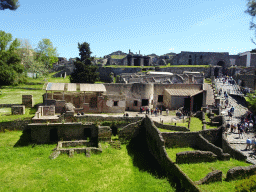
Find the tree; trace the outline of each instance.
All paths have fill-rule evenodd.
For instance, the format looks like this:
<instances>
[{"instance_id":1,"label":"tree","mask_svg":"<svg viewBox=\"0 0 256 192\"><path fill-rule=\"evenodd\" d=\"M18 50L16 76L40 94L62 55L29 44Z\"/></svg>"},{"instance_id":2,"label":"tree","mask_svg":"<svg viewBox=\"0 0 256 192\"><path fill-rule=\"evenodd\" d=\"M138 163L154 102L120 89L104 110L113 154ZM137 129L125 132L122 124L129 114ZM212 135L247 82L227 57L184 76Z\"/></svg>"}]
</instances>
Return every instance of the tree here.
<instances>
[{"instance_id":1,"label":"tree","mask_svg":"<svg viewBox=\"0 0 256 192\"><path fill-rule=\"evenodd\" d=\"M52 68L53 63L57 63L58 61L58 57L57 48L53 47L53 45L50 39L41 39L43 40L39 42L36 50L37 54L37 61L43 62L46 68L48 69Z\"/></svg>"},{"instance_id":2,"label":"tree","mask_svg":"<svg viewBox=\"0 0 256 192\"><path fill-rule=\"evenodd\" d=\"M22 82L25 80L24 71L24 67L21 63L21 59L17 52L17 49L20 44L17 38L13 42L12 39L12 35L9 33L5 33L4 31L0 31L0 85L6 85L17 84Z\"/></svg>"},{"instance_id":3,"label":"tree","mask_svg":"<svg viewBox=\"0 0 256 192\"><path fill-rule=\"evenodd\" d=\"M85 42L81 44L79 43L78 42L78 46L80 58L77 57L75 63L74 61L75 68L73 72L70 77L70 81L73 83L94 83L99 79L99 75L97 71L97 66L93 65L92 62L94 58L92 57L91 56L90 45L87 43Z\"/></svg>"},{"instance_id":4,"label":"tree","mask_svg":"<svg viewBox=\"0 0 256 192\"><path fill-rule=\"evenodd\" d=\"M256 29L256 25L254 21L254 19L256 15L256 1L254 0L248 0L247 6L247 10L245 12L249 14L251 17L252 15L252 19L250 23L250 29ZM254 44L256 44L253 39L251 39Z\"/></svg>"},{"instance_id":5,"label":"tree","mask_svg":"<svg viewBox=\"0 0 256 192\"><path fill-rule=\"evenodd\" d=\"M11 10L16 10L20 5L19 6L19 1L17 0L0 0L0 10L10 9Z\"/></svg>"},{"instance_id":6,"label":"tree","mask_svg":"<svg viewBox=\"0 0 256 192\"><path fill-rule=\"evenodd\" d=\"M32 47L29 41L30 40L24 39L19 39L20 43L20 46L18 50L18 54L19 54L23 64L26 72L29 72L38 74L45 74L47 71L43 63L40 59L38 61L37 59L37 55L33 48Z\"/></svg>"}]
</instances>

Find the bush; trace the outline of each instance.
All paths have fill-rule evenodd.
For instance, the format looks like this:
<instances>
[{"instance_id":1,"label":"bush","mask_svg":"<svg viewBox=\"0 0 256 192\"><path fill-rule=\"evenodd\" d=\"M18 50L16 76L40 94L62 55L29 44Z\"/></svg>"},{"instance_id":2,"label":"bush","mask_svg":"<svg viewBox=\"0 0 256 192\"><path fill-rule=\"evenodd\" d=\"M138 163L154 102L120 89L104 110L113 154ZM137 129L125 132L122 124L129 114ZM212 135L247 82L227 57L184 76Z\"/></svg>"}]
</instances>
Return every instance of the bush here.
<instances>
[{"instance_id":1,"label":"bush","mask_svg":"<svg viewBox=\"0 0 256 192\"><path fill-rule=\"evenodd\" d=\"M237 181L236 187L235 188L237 192L241 192L254 191L256 190L256 175L252 176L248 178L243 180Z\"/></svg>"}]
</instances>

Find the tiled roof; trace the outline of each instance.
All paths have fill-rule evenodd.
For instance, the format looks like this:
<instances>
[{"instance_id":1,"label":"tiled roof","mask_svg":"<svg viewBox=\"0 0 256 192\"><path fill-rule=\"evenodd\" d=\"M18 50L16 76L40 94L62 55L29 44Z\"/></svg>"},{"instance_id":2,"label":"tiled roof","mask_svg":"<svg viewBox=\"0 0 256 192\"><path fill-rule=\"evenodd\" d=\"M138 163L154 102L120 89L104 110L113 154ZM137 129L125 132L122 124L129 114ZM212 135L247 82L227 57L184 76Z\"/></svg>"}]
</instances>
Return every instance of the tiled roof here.
<instances>
[{"instance_id":1,"label":"tiled roof","mask_svg":"<svg viewBox=\"0 0 256 192\"><path fill-rule=\"evenodd\" d=\"M203 92L203 90L191 89L165 89L165 91L167 91L169 95L174 96L193 96L198 94L202 92Z\"/></svg>"}]
</instances>

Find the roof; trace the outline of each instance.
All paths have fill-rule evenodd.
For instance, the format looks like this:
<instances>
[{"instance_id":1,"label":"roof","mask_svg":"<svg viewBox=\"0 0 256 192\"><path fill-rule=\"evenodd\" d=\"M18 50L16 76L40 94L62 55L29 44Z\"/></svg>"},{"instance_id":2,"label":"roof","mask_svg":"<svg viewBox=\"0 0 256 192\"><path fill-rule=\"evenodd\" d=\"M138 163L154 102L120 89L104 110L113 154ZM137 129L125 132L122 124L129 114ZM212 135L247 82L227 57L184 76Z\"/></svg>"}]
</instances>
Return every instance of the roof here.
<instances>
[{"instance_id":1,"label":"roof","mask_svg":"<svg viewBox=\"0 0 256 192\"><path fill-rule=\"evenodd\" d=\"M173 73L167 72L160 72L150 71L146 74L155 75L173 75Z\"/></svg>"},{"instance_id":2,"label":"roof","mask_svg":"<svg viewBox=\"0 0 256 192\"><path fill-rule=\"evenodd\" d=\"M73 83L48 83L46 87L46 91L66 91L66 90L72 92L76 92L77 90L77 86L79 86L79 84ZM105 88L104 84L80 84L80 91L83 92L106 92L106 88ZM67 89L65 90L65 84Z\"/></svg>"},{"instance_id":3,"label":"roof","mask_svg":"<svg viewBox=\"0 0 256 192\"><path fill-rule=\"evenodd\" d=\"M64 87L65 83L48 83L46 89L46 91L64 91Z\"/></svg>"},{"instance_id":4,"label":"roof","mask_svg":"<svg viewBox=\"0 0 256 192\"><path fill-rule=\"evenodd\" d=\"M202 92L203 92L203 90L191 89L165 89L165 91L167 91L169 95L174 96L193 96L198 94Z\"/></svg>"},{"instance_id":5,"label":"roof","mask_svg":"<svg viewBox=\"0 0 256 192\"><path fill-rule=\"evenodd\" d=\"M77 91L77 88L76 83L68 83L68 86L67 91L72 91L73 92Z\"/></svg>"},{"instance_id":6,"label":"roof","mask_svg":"<svg viewBox=\"0 0 256 192\"><path fill-rule=\"evenodd\" d=\"M80 91L87 92L106 92L106 88L105 88L104 84L80 84Z\"/></svg>"}]
</instances>

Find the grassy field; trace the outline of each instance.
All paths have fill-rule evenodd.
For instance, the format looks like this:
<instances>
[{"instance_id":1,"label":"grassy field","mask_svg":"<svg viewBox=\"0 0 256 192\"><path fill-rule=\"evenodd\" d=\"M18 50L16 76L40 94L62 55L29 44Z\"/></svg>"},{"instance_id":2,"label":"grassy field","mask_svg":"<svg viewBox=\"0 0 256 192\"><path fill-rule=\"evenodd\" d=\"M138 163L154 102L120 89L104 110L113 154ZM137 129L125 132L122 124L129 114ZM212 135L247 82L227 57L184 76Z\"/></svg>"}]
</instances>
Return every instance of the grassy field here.
<instances>
[{"instance_id":1,"label":"grassy field","mask_svg":"<svg viewBox=\"0 0 256 192\"><path fill-rule=\"evenodd\" d=\"M205 185L199 185L199 186L202 190L203 191L214 191L212 192L219 191L217 192L226 191L235 191L235 185L236 181L227 182L224 180L226 176L227 171L231 168L239 166L247 166L251 165L245 162L232 159L230 159L230 161L221 161L217 160L216 162L196 163L192 164L180 164L178 165L181 169L188 177L194 181L197 181L203 178L209 173L215 170L221 170L223 173L223 181ZM174 163L176 160L176 153L186 151L193 151L196 149L190 148L167 148L166 150L168 155Z\"/></svg>"},{"instance_id":2,"label":"grassy field","mask_svg":"<svg viewBox=\"0 0 256 192\"><path fill-rule=\"evenodd\" d=\"M93 155L89 158L86 158L84 154L75 154L73 158L70 158L66 155L60 155L56 160L50 160L49 157L56 145L30 145L23 147L14 147L22 133L19 131L0 133L0 160L1 164L0 169L0 191L89 191L162 191L174 191L174 190L166 179L157 178L146 171L139 170L139 168L134 165L133 158L127 153L127 145L122 145L120 150L111 148L108 143L102 143L103 153L98 155Z\"/></svg>"}]
</instances>

